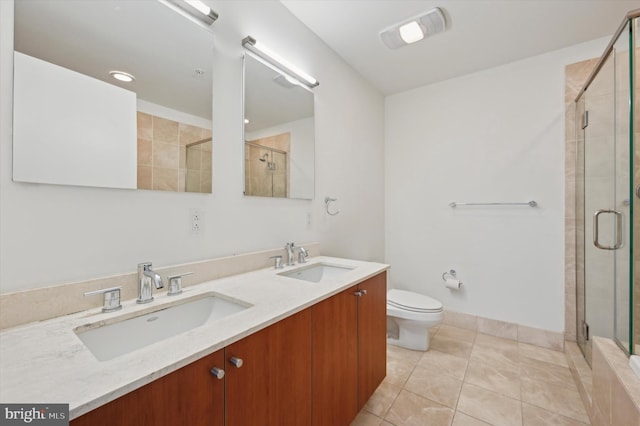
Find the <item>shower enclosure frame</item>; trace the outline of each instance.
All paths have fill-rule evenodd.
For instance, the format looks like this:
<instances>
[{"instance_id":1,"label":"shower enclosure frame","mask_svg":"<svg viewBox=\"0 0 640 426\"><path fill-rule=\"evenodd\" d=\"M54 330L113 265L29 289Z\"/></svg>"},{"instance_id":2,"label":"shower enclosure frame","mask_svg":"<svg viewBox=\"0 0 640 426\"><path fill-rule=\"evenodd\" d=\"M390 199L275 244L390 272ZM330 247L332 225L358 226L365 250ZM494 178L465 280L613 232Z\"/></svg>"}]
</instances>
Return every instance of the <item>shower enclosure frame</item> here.
<instances>
[{"instance_id":1,"label":"shower enclosure frame","mask_svg":"<svg viewBox=\"0 0 640 426\"><path fill-rule=\"evenodd\" d=\"M638 263L640 251L635 250L640 238L634 238L634 228L638 228L640 220L633 205L640 200L640 186L634 183L638 167L634 136L636 115L638 108L638 71L636 62L638 53L637 36L640 8L627 14L574 101L577 143L576 170L576 301L576 334L579 346L590 365L590 331L586 321L588 292L594 290L588 288L589 280L605 282L612 285L611 335L602 336L612 338L627 355L637 353L638 335L638 318L634 318L634 299L640 292L634 268L634 263ZM611 114L612 123L610 140L599 142L597 137L587 139L586 129L589 124L589 110L584 111L588 89L594 84L597 98L599 93L596 80L603 72L601 80L608 78L605 67L613 67L611 101L613 110L604 112ZM590 188L601 186L600 193L604 188L601 176L608 173L599 171L601 182L595 182L589 170L588 152L595 148L606 155L606 148L613 149L612 163L604 167L612 166L613 176L609 176L613 186L613 202L608 206L599 206L595 212L587 209L591 197ZM626 43L628 49L626 63L629 72L626 83L628 92L621 97L628 96L628 122L624 123L625 115L618 115L619 109L624 111L625 105L619 103L620 92L616 88L618 67L616 46L625 46L625 30L628 32ZM599 242L600 216L612 215L608 228L611 233L609 244ZM593 254L600 250L609 252L608 258L595 259L586 255L590 249ZM618 120L629 130L625 141L619 134ZM620 326L624 330L627 325L627 339L621 340ZM607 277L607 262L611 262L613 276ZM625 314L625 309L628 314L625 324L621 324L620 316ZM595 122L602 123L603 117L596 117ZM591 227L593 231L592 241L588 238ZM618 165L623 171L621 177L618 173ZM622 192L615 193L619 186L623 187ZM628 211L624 212L620 205L627 207ZM627 286L621 285L625 277ZM638 188L637 199L634 188ZM603 150L602 145L610 144Z\"/></svg>"}]
</instances>

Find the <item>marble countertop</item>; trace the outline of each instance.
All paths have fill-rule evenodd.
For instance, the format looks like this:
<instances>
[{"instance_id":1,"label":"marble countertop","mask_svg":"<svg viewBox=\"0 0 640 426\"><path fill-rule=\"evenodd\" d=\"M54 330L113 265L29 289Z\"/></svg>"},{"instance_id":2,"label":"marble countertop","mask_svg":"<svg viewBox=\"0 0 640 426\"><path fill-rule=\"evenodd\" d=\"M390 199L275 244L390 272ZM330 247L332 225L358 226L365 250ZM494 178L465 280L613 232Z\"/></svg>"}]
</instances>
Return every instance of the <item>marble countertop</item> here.
<instances>
[{"instance_id":1,"label":"marble countertop","mask_svg":"<svg viewBox=\"0 0 640 426\"><path fill-rule=\"evenodd\" d=\"M278 270L271 268L254 271L186 287L182 295L168 297L165 290L154 292L155 301L141 306L133 300L124 301L122 310L112 313L102 313L99 308L12 328L0 332L0 402L5 403L17 402L30 403L69 403L72 419L199 359L368 278L388 269L385 264L319 256L309 259L307 263ZM252 307L218 320L211 320L200 326L178 335L106 361L98 361L73 332L77 327L102 321L110 322L116 318L141 315L167 305L208 293L217 294L224 298L246 302ZM337 277L314 283L277 275L290 270L322 262L352 268Z\"/></svg>"}]
</instances>

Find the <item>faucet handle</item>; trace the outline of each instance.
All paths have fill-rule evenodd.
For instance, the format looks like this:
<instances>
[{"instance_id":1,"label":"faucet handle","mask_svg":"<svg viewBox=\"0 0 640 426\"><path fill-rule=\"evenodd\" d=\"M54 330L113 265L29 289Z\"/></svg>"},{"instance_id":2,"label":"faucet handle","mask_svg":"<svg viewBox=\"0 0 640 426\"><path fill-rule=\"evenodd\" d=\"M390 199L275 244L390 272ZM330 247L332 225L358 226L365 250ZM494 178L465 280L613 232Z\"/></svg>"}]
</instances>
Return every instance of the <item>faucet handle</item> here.
<instances>
[{"instance_id":1,"label":"faucet handle","mask_svg":"<svg viewBox=\"0 0 640 426\"><path fill-rule=\"evenodd\" d=\"M181 277L193 274L193 272L186 272L181 274L170 276L168 276L169 283L168 288L167 296L174 296L182 293L182 286Z\"/></svg>"},{"instance_id":2,"label":"faucet handle","mask_svg":"<svg viewBox=\"0 0 640 426\"><path fill-rule=\"evenodd\" d=\"M274 259L274 269L281 269L283 268L282 261L282 255L277 255L269 257L270 259Z\"/></svg>"},{"instance_id":3,"label":"faucet handle","mask_svg":"<svg viewBox=\"0 0 640 426\"><path fill-rule=\"evenodd\" d=\"M117 286L119 287L114 287L98 290L87 292L84 293L84 297L89 296L100 294L104 294L102 312L108 313L109 312L113 312L122 309L121 300L121 286Z\"/></svg>"}]
</instances>

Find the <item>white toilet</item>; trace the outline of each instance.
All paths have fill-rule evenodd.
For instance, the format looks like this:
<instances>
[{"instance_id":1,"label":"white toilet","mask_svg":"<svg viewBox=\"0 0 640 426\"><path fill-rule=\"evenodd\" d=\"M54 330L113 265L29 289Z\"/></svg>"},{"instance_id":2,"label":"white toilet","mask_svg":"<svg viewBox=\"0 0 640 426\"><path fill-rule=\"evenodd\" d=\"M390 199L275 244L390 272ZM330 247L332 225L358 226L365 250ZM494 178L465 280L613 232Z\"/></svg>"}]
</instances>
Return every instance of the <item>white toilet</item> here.
<instances>
[{"instance_id":1,"label":"white toilet","mask_svg":"<svg viewBox=\"0 0 640 426\"><path fill-rule=\"evenodd\" d=\"M441 302L425 295L403 290L392 289L387 292L387 343L413 350L426 351L429 347L429 328L440 324L443 319L443 306Z\"/></svg>"}]
</instances>

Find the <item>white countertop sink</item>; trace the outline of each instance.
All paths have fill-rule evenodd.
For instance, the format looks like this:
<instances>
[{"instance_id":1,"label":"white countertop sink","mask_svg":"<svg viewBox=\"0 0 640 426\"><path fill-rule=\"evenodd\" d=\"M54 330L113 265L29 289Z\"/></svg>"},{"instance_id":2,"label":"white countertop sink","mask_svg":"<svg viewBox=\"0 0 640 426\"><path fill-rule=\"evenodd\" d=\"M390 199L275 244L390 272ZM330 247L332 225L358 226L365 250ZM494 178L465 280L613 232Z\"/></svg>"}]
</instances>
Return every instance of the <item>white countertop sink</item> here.
<instances>
[{"instance_id":1,"label":"white countertop sink","mask_svg":"<svg viewBox=\"0 0 640 426\"><path fill-rule=\"evenodd\" d=\"M301 280L317 283L323 281L332 279L339 276L348 271L355 269L355 267L334 265L326 263L317 263L306 266L296 268L296 269L280 273L278 275Z\"/></svg>"},{"instance_id":2,"label":"white countertop sink","mask_svg":"<svg viewBox=\"0 0 640 426\"><path fill-rule=\"evenodd\" d=\"M310 269L315 273L321 272L320 284L279 275L283 271L272 268L260 269L185 287L183 293L177 296L168 296L163 292L156 292L154 301L144 305L136 304L134 299L124 300L122 310L105 314L98 308L31 323L0 331L0 399L3 403L33 401L45 401L51 403L68 403L72 419L208 355L362 281L386 270L389 265L355 260L319 256L309 259L309 263L285 270L294 274ZM302 276L313 273L307 270ZM89 344L90 338L98 341Z\"/></svg>"},{"instance_id":3,"label":"white countertop sink","mask_svg":"<svg viewBox=\"0 0 640 426\"><path fill-rule=\"evenodd\" d=\"M154 311L130 318L114 318L112 322L105 324L101 322L83 325L74 329L75 333L96 358L100 361L105 361L177 335L202 325L209 321L223 318L246 309L252 305L230 301L210 294L206 294L195 298L184 300L179 304L157 307Z\"/></svg>"}]
</instances>

